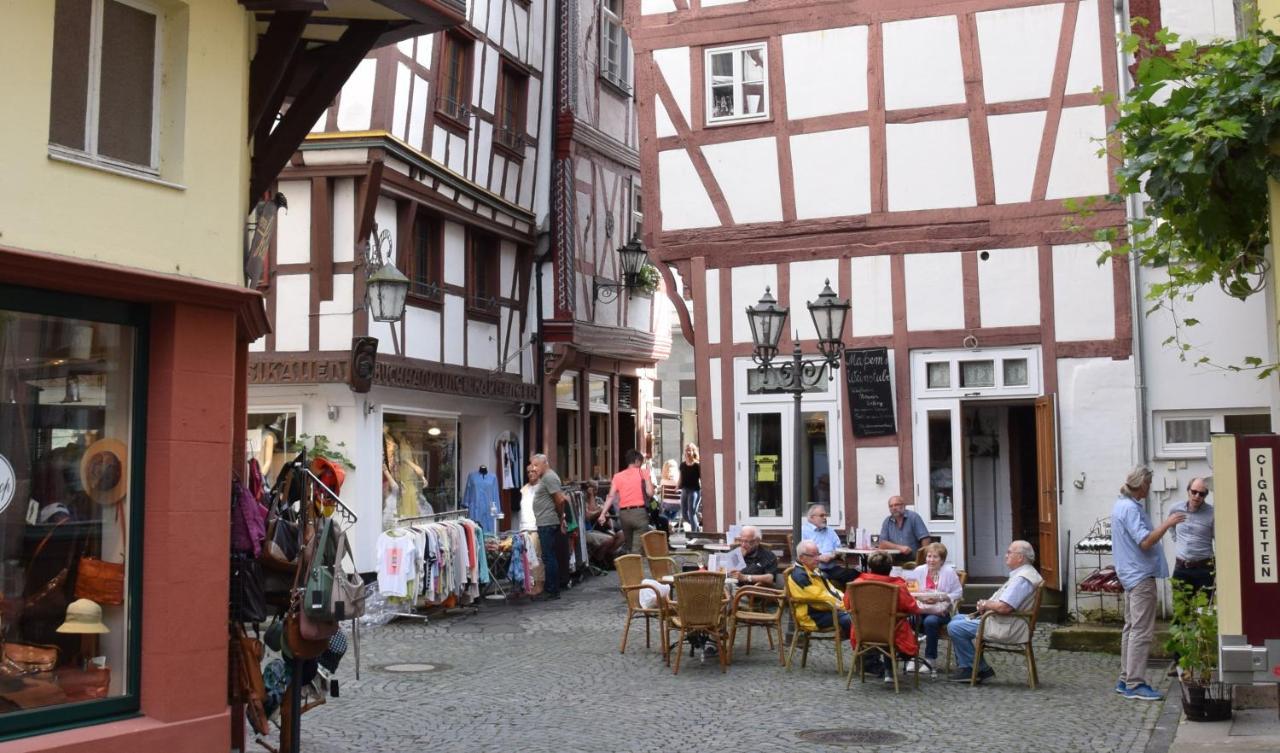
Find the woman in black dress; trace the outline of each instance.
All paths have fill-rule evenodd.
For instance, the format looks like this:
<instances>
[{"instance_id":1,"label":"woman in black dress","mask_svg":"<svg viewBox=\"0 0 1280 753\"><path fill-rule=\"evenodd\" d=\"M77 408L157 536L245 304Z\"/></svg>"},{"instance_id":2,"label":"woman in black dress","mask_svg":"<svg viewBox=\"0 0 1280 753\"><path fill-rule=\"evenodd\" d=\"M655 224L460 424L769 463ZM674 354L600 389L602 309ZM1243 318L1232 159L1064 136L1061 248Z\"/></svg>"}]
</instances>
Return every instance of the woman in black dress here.
<instances>
[{"instance_id":1,"label":"woman in black dress","mask_svg":"<svg viewBox=\"0 0 1280 753\"><path fill-rule=\"evenodd\" d=\"M679 466L679 470L681 494L681 508L683 520L689 524L691 533L700 531L701 505L700 465L698 448L694 443L688 443L685 448L683 460Z\"/></svg>"}]
</instances>

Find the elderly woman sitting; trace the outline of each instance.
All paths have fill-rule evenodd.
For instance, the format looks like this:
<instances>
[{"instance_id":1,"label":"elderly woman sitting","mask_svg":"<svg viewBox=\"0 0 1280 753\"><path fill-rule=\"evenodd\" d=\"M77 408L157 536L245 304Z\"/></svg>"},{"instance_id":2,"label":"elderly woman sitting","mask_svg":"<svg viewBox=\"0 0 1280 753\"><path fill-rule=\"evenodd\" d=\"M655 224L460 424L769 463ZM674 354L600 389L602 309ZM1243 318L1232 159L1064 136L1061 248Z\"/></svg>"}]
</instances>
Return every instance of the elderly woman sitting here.
<instances>
[{"instance_id":1,"label":"elderly woman sitting","mask_svg":"<svg viewBox=\"0 0 1280 753\"><path fill-rule=\"evenodd\" d=\"M920 667L920 671L933 672L931 666L936 664L939 634L949 622L955 606L959 604L963 590L958 574L952 566L946 564L947 550L943 544L937 542L925 545L926 565L906 572L903 578L914 583L916 591L937 594L920 600L944 605L947 609L936 614L924 614L914 620L927 636L924 656L928 663ZM908 672L913 668L908 665Z\"/></svg>"}]
</instances>

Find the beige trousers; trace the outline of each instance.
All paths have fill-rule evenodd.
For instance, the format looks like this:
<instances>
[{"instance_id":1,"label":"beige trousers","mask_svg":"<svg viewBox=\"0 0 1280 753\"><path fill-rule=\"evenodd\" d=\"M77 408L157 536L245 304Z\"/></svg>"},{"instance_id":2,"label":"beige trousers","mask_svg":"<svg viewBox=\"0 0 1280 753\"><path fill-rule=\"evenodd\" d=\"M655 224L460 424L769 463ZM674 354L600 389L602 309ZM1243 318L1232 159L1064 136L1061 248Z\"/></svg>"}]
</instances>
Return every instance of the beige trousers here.
<instances>
[{"instance_id":1,"label":"beige trousers","mask_svg":"<svg viewBox=\"0 0 1280 753\"><path fill-rule=\"evenodd\" d=\"M1155 578L1146 578L1131 589L1124 591L1124 624L1121 637L1121 672L1118 679L1130 688L1145 682L1147 664L1153 639L1157 604L1157 587Z\"/></svg>"}]
</instances>

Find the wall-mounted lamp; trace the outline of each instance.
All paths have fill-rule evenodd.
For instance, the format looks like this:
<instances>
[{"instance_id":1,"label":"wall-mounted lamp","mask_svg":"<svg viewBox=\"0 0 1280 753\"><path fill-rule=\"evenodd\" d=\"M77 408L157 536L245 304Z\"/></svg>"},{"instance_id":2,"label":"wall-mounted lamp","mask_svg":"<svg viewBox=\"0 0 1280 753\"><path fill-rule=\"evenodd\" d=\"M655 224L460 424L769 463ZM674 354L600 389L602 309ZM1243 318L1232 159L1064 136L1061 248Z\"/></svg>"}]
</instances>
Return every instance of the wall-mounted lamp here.
<instances>
[{"instance_id":1,"label":"wall-mounted lamp","mask_svg":"<svg viewBox=\"0 0 1280 753\"><path fill-rule=\"evenodd\" d=\"M330 421L334 421L338 420L340 413L340 406L333 405L329 405L327 408L327 416Z\"/></svg>"},{"instance_id":2,"label":"wall-mounted lamp","mask_svg":"<svg viewBox=\"0 0 1280 753\"><path fill-rule=\"evenodd\" d=\"M617 298L622 289L631 290L639 286L639 274L647 262L647 253L637 234L629 242L616 250L620 257L623 271L623 279L621 283L593 281L593 301L609 302Z\"/></svg>"},{"instance_id":3,"label":"wall-mounted lamp","mask_svg":"<svg viewBox=\"0 0 1280 753\"><path fill-rule=\"evenodd\" d=\"M885 485L885 479L883 475L877 473L874 478L876 485L881 486Z\"/></svg>"},{"instance_id":4,"label":"wall-mounted lamp","mask_svg":"<svg viewBox=\"0 0 1280 753\"><path fill-rule=\"evenodd\" d=\"M1079 479L1073 480L1072 484L1076 489L1081 490L1085 489L1086 480L1086 476L1085 472L1081 472Z\"/></svg>"},{"instance_id":5,"label":"wall-mounted lamp","mask_svg":"<svg viewBox=\"0 0 1280 753\"><path fill-rule=\"evenodd\" d=\"M376 404L366 400L364 403L364 413L366 416L370 415L374 413L376 409Z\"/></svg>"},{"instance_id":6,"label":"wall-mounted lamp","mask_svg":"<svg viewBox=\"0 0 1280 753\"><path fill-rule=\"evenodd\" d=\"M403 317L410 281L391 260L392 245L389 230L380 231L374 222L371 239L365 246L366 267L369 271L366 286L366 305L373 320L380 322L397 322Z\"/></svg>"}]
</instances>

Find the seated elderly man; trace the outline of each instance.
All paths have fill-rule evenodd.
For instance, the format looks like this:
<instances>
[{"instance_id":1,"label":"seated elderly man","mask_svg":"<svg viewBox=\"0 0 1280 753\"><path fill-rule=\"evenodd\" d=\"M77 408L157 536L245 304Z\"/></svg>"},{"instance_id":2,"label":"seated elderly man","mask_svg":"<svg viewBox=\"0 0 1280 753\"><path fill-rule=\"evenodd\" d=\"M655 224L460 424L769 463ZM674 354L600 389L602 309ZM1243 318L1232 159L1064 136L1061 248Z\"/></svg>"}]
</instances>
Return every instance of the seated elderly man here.
<instances>
[{"instance_id":1,"label":"seated elderly man","mask_svg":"<svg viewBox=\"0 0 1280 753\"><path fill-rule=\"evenodd\" d=\"M738 584L760 586L774 588L778 568L777 559L773 552L761 545L761 534L755 526L742 526L739 536L739 550L746 564L743 569L730 571L727 575L736 580Z\"/></svg>"},{"instance_id":2,"label":"seated elderly man","mask_svg":"<svg viewBox=\"0 0 1280 753\"><path fill-rule=\"evenodd\" d=\"M839 621L841 638L848 637L851 627L851 617L843 608L843 595L840 589L819 572L819 554L817 545L812 541L805 540L798 545L796 556L798 567L793 568L786 584L789 597L796 601L795 615L800 627L804 629L831 629L833 611ZM806 601L822 601L833 607L832 612L821 608L811 610Z\"/></svg>"},{"instance_id":3,"label":"seated elderly man","mask_svg":"<svg viewBox=\"0 0 1280 753\"><path fill-rule=\"evenodd\" d=\"M856 579L860 574L857 569L844 566L837 558L836 550L841 544L838 533L827 525L828 511L823 505L815 504L809 507L802 529L802 541L810 541L816 544L819 554L819 570L839 588L843 589L846 584Z\"/></svg>"},{"instance_id":4,"label":"seated elderly man","mask_svg":"<svg viewBox=\"0 0 1280 753\"><path fill-rule=\"evenodd\" d=\"M1043 580L1034 567L1035 551L1027 541L1015 540L1008 546L1004 561L1010 572L1009 577L990 599L977 601L977 611L963 619L954 619L948 623L948 631L959 667L948 679L954 682L970 682L975 652L974 645L982 614L993 613L993 617L987 620L983 641L994 642L1022 642L1027 640L1028 624L1021 619L1004 616L1016 611L1023 611L1032 605L1036 588ZM977 678L980 683L994 676L995 672L984 660Z\"/></svg>"},{"instance_id":5,"label":"seated elderly man","mask_svg":"<svg viewBox=\"0 0 1280 753\"><path fill-rule=\"evenodd\" d=\"M878 548L893 553L895 563L904 563L914 560L918 548L930 543L931 537L927 527L922 518L912 510L908 510L906 501L900 496L895 495L889 498L888 503L890 513L883 522L879 537Z\"/></svg>"}]
</instances>

